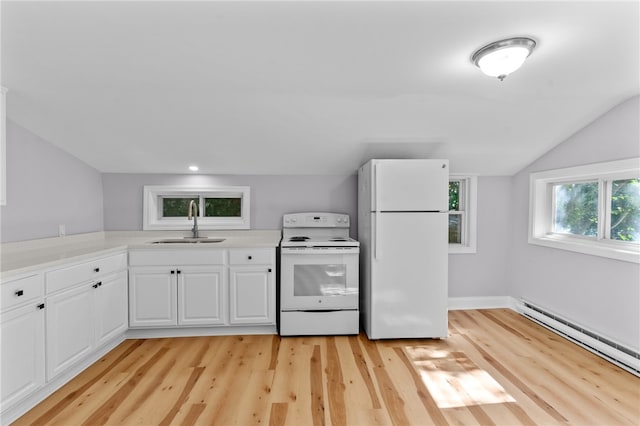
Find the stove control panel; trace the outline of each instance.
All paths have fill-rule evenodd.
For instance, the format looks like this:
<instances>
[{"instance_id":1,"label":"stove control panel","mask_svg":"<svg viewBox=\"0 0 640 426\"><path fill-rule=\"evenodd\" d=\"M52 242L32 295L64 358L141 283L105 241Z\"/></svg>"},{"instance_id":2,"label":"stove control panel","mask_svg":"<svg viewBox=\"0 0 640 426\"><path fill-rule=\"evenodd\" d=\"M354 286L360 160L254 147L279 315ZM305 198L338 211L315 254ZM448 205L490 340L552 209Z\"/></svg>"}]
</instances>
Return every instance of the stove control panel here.
<instances>
[{"instance_id":1,"label":"stove control panel","mask_svg":"<svg viewBox=\"0 0 640 426\"><path fill-rule=\"evenodd\" d=\"M299 213L285 214L283 217L283 227L287 228L298 227L311 228L315 227L324 228L349 228L349 215L336 213L315 213Z\"/></svg>"}]
</instances>

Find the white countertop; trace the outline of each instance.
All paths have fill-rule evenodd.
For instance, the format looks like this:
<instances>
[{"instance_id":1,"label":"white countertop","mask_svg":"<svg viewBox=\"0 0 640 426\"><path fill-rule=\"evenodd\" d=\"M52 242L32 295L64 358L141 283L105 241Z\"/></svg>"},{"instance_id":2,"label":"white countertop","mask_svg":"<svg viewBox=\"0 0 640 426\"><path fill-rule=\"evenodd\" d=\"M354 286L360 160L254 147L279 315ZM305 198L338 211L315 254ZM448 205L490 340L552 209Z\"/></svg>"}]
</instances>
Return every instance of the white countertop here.
<instances>
[{"instance_id":1,"label":"white countertop","mask_svg":"<svg viewBox=\"0 0 640 426\"><path fill-rule=\"evenodd\" d=\"M200 235L212 238L225 238L223 242L208 244L152 244L156 240L171 238L180 238L190 236L190 231L117 231L101 232L0 244L0 274L5 278L59 265L72 261L78 261L98 255L113 253L130 249L150 248L155 250L174 249L186 247L196 249L255 247L273 248L278 246L281 238L281 230L237 230L233 231L201 231Z\"/></svg>"}]
</instances>

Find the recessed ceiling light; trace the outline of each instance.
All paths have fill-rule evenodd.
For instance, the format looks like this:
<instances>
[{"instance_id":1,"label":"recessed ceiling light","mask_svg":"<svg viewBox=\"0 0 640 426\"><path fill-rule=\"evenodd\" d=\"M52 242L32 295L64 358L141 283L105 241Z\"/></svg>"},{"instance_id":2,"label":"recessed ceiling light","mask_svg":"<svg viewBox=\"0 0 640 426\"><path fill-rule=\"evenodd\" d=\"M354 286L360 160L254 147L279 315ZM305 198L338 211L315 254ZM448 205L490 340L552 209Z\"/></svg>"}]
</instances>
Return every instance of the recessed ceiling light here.
<instances>
[{"instance_id":1,"label":"recessed ceiling light","mask_svg":"<svg viewBox=\"0 0 640 426\"><path fill-rule=\"evenodd\" d=\"M533 39L522 37L517 37L498 41L489 44L476 51L472 56L471 61L477 66L487 75L497 78L502 81L506 76L520 68L526 59L531 53L536 45L536 43Z\"/></svg>"},{"instance_id":2,"label":"recessed ceiling light","mask_svg":"<svg viewBox=\"0 0 640 426\"><path fill-rule=\"evenodd\" d=\"M187 168L189 168L189 170L194 172L199 170L199 167L195 165L191 165Z\"/></svg>"}]
</instances>

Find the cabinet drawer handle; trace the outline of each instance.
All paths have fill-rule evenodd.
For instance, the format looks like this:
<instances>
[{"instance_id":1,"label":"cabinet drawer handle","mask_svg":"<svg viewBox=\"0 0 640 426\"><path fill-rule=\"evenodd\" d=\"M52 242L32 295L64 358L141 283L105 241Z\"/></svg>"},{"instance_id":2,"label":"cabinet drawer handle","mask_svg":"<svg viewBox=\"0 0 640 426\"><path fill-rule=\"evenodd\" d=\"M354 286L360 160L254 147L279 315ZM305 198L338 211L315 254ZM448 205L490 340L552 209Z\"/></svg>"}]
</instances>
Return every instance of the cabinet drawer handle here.
<instances>
[{"instance_id":1,"label":"cabinet drawer handle","mask_svg":"<svg viewBox=\"0 0 640 426\"><path fill-rule=\"evenodd\" d=\"M100 269L101 268L98 267L94 268L94 272L96 272L96 273L100 271Z\"/></svg>"},{"instance_id":2,"label":"cabinet drawer handle","mask_svg":"<svg viewBox=\"0 0 640 426\"><path fill-rule=\"evenodd\" d=\"M95 284L91 286L94 288L95 289L99 288L98 287L98 283Z\"/></svg>"},{"instance_id":3,"label":"cabinet drawer handle","mask_svg":"<svg viewBox=\"0 0 640 426\"><path fill-rule=\"evenodd\" d=\"M171 274L175 274L176 271L175 270L171 270L170 272Z\"/></svg>"},{"instance_id":4,"label":"cabinet drawer handle","mask_svg":"<svg viewBox=\"0 0 640 426\"><path fill-rule=\"evenodd\" d=\"M102 286L102 282L98 282L97 284L98 288L100 286Z\"/></svg>"},{"instance_id":5,"label":"cabinet drawer handle","mask_svg":"<svg viewBox=\"0 0 640 426\"><path fill-rule=\"evenodd\" d=\"M37 304L37 308L41 310L44 309L45 305L46 304L42 303L38 305Z\"/></svg>"},{"instance_id":6,"label":"cabinet drawer handle","mask_svg":"<svg viewBox=\"0 0 640 426\"><path fill-rule=\"evenodd\" d=\"M177 274L181 274L182 271L181 270L177 270L176 272Z\"/></svg>"},{"instance_id":7,"label":"cabinet drawer handle","mask_svg":"<svg viewBox=\"0 0 640 426\"><path fill-rule=\"evenodd\" d=\"M23 290L19 290L15 291L15 296L20 297L21 295L22 297L24 293Z\"/></svg>"},{"instance_id":8,"label":"cabinet drawer handle","mask_svg":"<svg viewBox=\"0 0 640 426\"><path fill-rule=\"evenodd\" d=\"M247 260L252 260L252 256L250 255L246 257L249 259Z\"/></svg>"}]
</instances>

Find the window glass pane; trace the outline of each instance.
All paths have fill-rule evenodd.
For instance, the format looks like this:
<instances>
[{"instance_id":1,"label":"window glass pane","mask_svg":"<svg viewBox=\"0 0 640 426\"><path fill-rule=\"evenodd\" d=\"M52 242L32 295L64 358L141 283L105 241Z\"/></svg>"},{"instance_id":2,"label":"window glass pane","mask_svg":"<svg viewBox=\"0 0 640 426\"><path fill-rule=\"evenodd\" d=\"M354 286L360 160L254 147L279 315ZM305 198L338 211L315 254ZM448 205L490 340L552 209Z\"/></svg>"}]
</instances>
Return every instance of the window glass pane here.
<instances>
[{"instance_id":1,"label":"window glass pane","mask_svg":"<svg viewBox=\"0 0 640 426\"><path fill-rule=\"evenodd\" d=\"M460 181L449 181L449 210L453 210L455 211L459 210L460 206L459 200L460 198Z\"/></svg>"},{"instance_id":2,"label":"window glass pane","mask_svg":"<svg viewBox=\"0 0 640 426\"><path fill-rule=\"evenodd\" d=\"M188 211L189 203L194 198L162 198L162 217L184 217L188 216Z\"/></svg>"},{"instance_id":3,"label":"window glass pane","mask_svg":"<svg viewBox=\"0 0 640 426\"><path fill-rule=\"evenodd\" d=\"M234 198L205 198L205 217L241 217L241 197L236 197Z\"/></svg>"},{"instance_id":4,"label":"window glass pane","mask_svg":"<svg viewBox=\"0 0 640 426\"><path fill-rule=\"evenodd\" d=\"M617 180L612 182L611 213L611 222L610 235L612 240L629 241L640 241L640 183L638 178L633 179Z\"/></svg>"},{"instance_id":5,"label":"window glass pane","mask_svg":"<svg viewBox=\"0 0 640 426\"><path fill-rule=\"evenodd\" d=\"M555 203L554 208L554 226L553 231L557 233L564 233L583 236L597 236L598 226L598 182L584 182L582 183L559 184L553 186Z\"/></svg>"},{"instance_id":6,"label":"window glass pane","mask_svg":"<svg viewBox=\"0 0 640 426\"><path fill-rule=\"evenodd\" d=\"M460 244L462 243L461 239L462 235L462 214L449 214L449 244Z\"/></svg>"}]
</instances>

